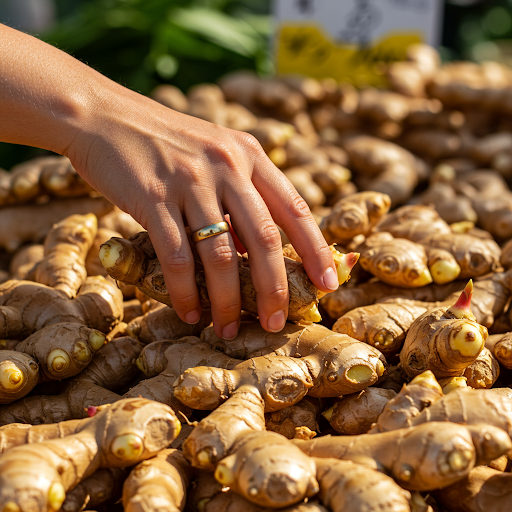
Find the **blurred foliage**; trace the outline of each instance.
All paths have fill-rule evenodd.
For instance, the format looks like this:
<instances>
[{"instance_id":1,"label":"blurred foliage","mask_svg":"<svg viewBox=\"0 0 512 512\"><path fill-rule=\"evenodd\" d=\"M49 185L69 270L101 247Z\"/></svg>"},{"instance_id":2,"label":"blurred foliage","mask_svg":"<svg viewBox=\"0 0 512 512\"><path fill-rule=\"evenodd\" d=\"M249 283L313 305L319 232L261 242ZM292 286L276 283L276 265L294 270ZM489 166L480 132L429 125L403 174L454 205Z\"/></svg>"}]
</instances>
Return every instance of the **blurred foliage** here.
<instances>
[{"instance_id":1,"label":"blurred foliage","mask_svg":"<svg viewBox=\"0 0 512 512\"><path fill-rule=\"evenodd\" d=\"M260 72L269 72L267 49L270 26L268 1L250 0L89 0L80 4L75 10L63 18L40 38L78 58L114 80L145 95L160 82L172 83L184 90L199 82L214 81L227 72L241 68L255 69Z\"/></svg>"},{"instance_id":2,"label":"blurred foliage","mask_svg":"<svg viewBox=\"0 0 512 512\"><path fill-rule=\"evenodd\" d=\"M57 0L58 20L56 24L38 37L81 60L110 78L133 90L147 94L159 83L171 83L186 91L192 85L203 82L214 82L225 73L241 68L252 69L263 74L272 71L267 47L270 35L269 0ZM0 166L8 168L16 163L45 152L22 146L0 144Z\"/></svg>"},{"instance_id":3,"label":"blurred foliage","mask_svg":"<svg viewBox=\"0 0 512 512\"><path fill-rule=\"evenodd\" d=\"M225 73L242 68L253 69L262 74L272 73L268 51L268 45L271 29L270 16L270 0L55 0L59 17L56 24L38 37L76 57L112 79L134 90L146 94L159 83L171 83L185 91L196 83L215 81ZM444 19L441 53L444 59L499 60L512 65L512 0L445 0ZM9 168L14 164L45 152L36 149L0 143L0 167Z\"/></svg>"},{"instance_id":4,"label":"blurred foliage","mask_svg":"<svg viewBox=\"0 0 512 512\"><path fill-rule=\"evenodd\" d=\"M493 60L512 64L512 0L447 0L445 6L442 48L445 60L463 59L476 61Z\"/></svg>"}]
</instances>

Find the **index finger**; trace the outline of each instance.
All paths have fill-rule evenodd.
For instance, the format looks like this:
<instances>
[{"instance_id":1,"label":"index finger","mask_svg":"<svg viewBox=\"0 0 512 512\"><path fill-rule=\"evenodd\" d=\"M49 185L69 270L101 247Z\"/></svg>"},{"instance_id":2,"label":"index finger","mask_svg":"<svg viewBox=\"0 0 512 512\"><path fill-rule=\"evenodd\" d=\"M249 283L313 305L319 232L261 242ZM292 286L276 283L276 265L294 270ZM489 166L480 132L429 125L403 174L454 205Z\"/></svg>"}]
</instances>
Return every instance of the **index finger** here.
<instances>
[{"instance_id":1,"label":"index finger","mask_svg":"<svg viewBox=\"0 0 512 512\"><path fill-rule=\"evenodd\" d=\"M332 253L306 203L286 177L267 157L256 160L252 180L256 188L267 205L274 220L285 232L294 248L300 256L307 274L315 286L326 293L337 289L339 285Z\"/></svg>"}]
</instances>

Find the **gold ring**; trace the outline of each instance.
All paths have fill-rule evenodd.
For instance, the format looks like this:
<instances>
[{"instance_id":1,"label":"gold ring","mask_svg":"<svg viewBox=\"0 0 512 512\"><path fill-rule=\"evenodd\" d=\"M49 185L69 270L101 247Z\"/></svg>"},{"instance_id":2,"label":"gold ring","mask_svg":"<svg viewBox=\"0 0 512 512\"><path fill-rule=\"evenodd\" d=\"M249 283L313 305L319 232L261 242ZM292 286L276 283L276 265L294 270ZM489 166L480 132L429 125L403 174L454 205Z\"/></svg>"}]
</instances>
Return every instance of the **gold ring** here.
<instances>
[{"instance_id":1,"label":"gold ring","mask_svg":"<svg viewBox=\"0 0 512 512\"><path fill-rule=\"evenodd\" d=\"M230 228L228 222L223 221L208 226L196 231L191 234L192 241L196 243L200 241L223 233L228 232Z\"/></svg>"}]
</instances>

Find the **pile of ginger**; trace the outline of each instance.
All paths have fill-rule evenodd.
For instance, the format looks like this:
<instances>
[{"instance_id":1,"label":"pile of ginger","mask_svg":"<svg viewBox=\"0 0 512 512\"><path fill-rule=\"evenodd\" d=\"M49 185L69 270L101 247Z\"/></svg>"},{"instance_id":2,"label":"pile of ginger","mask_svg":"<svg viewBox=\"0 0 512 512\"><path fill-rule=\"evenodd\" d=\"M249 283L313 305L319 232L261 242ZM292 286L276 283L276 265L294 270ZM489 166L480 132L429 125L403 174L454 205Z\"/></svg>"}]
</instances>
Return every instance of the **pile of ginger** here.
<instances>
[{"instance_id":1,"label":"pile of ginger","mask_svg":"<svg viewBox=\"0 0 512 512\"><path fill-rule=\"evenodd\" d=\"M159 86L152 97L179 111L255 135L273 162L287 175L307 202L333 252L341 288L324 295L310 281L295 250L283 234L283 254L290 284L289 322L280 333L268 333L259 326L248 258L238 255L243 310L240 332L233 341L219 339L212 328L203 266L196 256L196 276L204 311L197 325L184 324L174 312L151 241L143 228L83 182L66 158L53 155L26 162L0 175L0 512L44 512L94 510L217 512L286 510L292 512L508 512L512 505L512 194L512 71L496 63L453 63L442 66L434 49L420 45L409 49L408 60L388 66L389 89L356 89L346 84L296 77L261 79L248 72L236 72L213 84L195 86L186 96L172 86Z\"/></svg>"}]
</instances>

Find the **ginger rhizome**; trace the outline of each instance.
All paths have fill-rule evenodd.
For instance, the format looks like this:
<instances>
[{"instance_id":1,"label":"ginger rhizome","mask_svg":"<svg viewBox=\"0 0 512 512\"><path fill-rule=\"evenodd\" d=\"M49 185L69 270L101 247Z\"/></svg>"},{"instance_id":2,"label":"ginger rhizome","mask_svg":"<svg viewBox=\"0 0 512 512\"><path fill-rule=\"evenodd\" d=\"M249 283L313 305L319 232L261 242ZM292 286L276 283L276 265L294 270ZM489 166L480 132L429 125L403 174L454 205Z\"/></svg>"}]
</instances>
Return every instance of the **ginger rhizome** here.
<instances>
[{"instance_id":1,"label":"ginger rhizome","mask_svg":"<svg viewBox=\"0 0 512 512\"><path fill-rule=\"evenodd\" d=\"M190 414L190 409L177 400L173 386L181 374L189 368L198 367L204 365L227 368L231 368L242 362L237 359L233 359L213 349L207 343L201 343L198 338L191 336L177 340L157 341L145 346L136 360L136 365L148 378L141 381L127 392L125 396L135 397L139 395L168 404L174 409L187 415ZM210 406L205 402L204 407Z\"/></svg>"},{"instance_id":2,"label":"ginger rhizome","mask_svg":"<svg viewBox=\"0 0 512 512\"><path fill-rule=\"evenodd\" d=\"M366 249L362 250L360 260L362 267L387 284L407 288L424 286L432 282L432 277L428 268L428 259L424 248L420 245L405 239L395 239L390 235L386 241L384 232L368 237L365 242Z\"/></svg>"},{"instance_id":3,"label":"ginger rhizome","mask_svg":"<svg viewBox=\"0 0 512 512\"><path fill-rule=\"evenodd\" d=\"M509 392L509 388L481 389L472 389L468 387L454 390L436 401L409 420L408 424L412 426L428 422L449 422L472 425L492 425L512 434L512 397ZM478 407L472 407L471 403L477 403Z\"/></svg>"},{"instance_id":4,"label":"ginger rhizome","mask_svg":"<svg viewBox=\"0 0 512 512\"><path fill-rule=\"evenodd\" d=\"M508 332L503 334L494 334L489 336L486 341L486 346L503 367L507 369L512 369L512 333Z\"/></svg>"},{"instance_id":5,"label":"ginger rhizome","mask_svg":"<svg viewBox=\"0 0 512 512\"><path fill-rule=\"evenodd\" d=\"M355 308L339 318L332 327L333 331L346 334L358 340L365 342L379 350L387 357L398 353L401 349L407 333L414 320L427 311L427 306L420 303L400 299L396 299L388 303L382 303Z\"/></svg>"},{"instance_id":6,"label":"ginger rhizome","mask_svg":"<svg viewBox=\"0 0 512 512\"><path fill-rule=\"evenodd\" d=\"M26 242L38 243L42 242L48 231L54 224L71 215L78 214L82 215L93 214L98 218L112 211L113 205L103 197L81 197L79 198L54 200L43 204L16 205L0 208L0 246L8 251L13 252Z\"/></svg>"},{"instance_id":7,"label":"ginger rhizome","mask_svg":"<svg viewBox=\"0 0 512 512\"><path fill-rule=\"evenodd\" d=\"M86 278L75 299L69 299L61 292L44 285L27 281L10 280L0 285L0 337L5 338L24 338L47 326L62 322L72 322L84 325L101 332L106 333L122 319L123 309L122 304L123 300L121 291L111 282L100 276Z\"/></svg>"},{"instance_id":8,"label":"ginger rhizome","mask_svg":"<svg viewBox=\"0 0 512 512\"><path fill-rule=\"evenodd\" d=\"M322 414L329 422L332 427L340 434L351 435L363 434L369 431L373 424L379 419L382 412L386 405L397 395L394 390L375 387L369 387L357 393L345 396Z\"/></svg>"},{"instance_id":9,"label":"ginger rhizome","mask_svg":"<svg viewBox=\"0 0 512 512\"><path fill-rule=\"evenodd\" d=\"M39 363L40 379L44 381L49 380L59 380L77 375L90 363L94 354L106 343L106 336L99 331L76 323L63 322L44 327L16 345L16 351L23 352L31 356Z\"/></svg>"},{"instance_id":10,"label":"ginger rhizome","mask_svg":"<svg viewBox=\"0 0 512 512\"><path fill-rule=\"evenodd\" d=\"M186 369L174 383L174 396L184 404L194 409L217 409L199 423L184 444L184 453L194 466L211 470L218 461L227 455L240 435L249 430L263 430L265 426L264 412L273 412L297 404L307 393L314 397L336 396L361 390L376 382L383 375L385 359L375 349L343 335L338 335L323 327L314 324L304 327L287 324L282 332L277 334L267 333L255 322L242 323L239 335L233 340L228 342L220 341L209 327L204 337L213 347L224 348L227 353L247 360L241 361L223 355L225 362L221 364L221 353L215 358L220 366L202 366ZM228 433L224 432L224 425L229 417L232 427Z\"/></svg>"},{"instance_id":11,"label":"ginger rhizome","mask_svg":"<svg viewBox=\"0 0 512 512\"><path fill-rule=\"evenodd\" d=\"M298 403L288 407L265 415L265 429L278 433L290 439L294 439L297 433L296 429L306 427L314 436L319 430L318 420L322 405L322 400L308 396L306 396Z\"/></svg>"},{"instance_id":12,"label":"ginger rhizome","mask_svg":"<svg viewBox=\"0 0 512 512\"><path fill-rule=\"evenodd\" d=\"M134 284L142 291L149 296L172 307L159 262L146 232L142 232L128 240L115 238L102 245L100 252L100 260L111 277L127 284ZM301 263L284 258L288 279L290 298L288 318L294 320L321 321L317 306L318 300L318 289L311 283ZM257 315L256 293L251 280L248 259L239 256L239 272L242 302L242 309ZM196 279L202 304L207 310L210 306L206 285L206 278L200 261L196 261ZM341 261L341 265L349 265L351 269L357 261L357 257ZM338 270L338 274L348 278L348 272L344 269Z\"/></svg>"},{"instance_id":13,"label":"ginger rhizome","mask_svg":"<svg viewBox=\"0 0 512 512\"><path fill-rule=\"evenodd\" d=\"M200 319L196 324L187 324L180 319L174 309L163 305L131 320L128 324L125 332L130 336L137 337L142 343L147 344L156 341L178 339L187 336L198 336L204 328L210 324L211 320L211 314L207 311L202 312Z\"/></svg>"},{"instance_id":14,"label":"ginger rhizome","mask_svg":"<svg viewBox=\"0 0 512 512\"><path fill-rule=\"evenodd\" d=\"M366 459L367 463L382 469L406 489L422 491L438 489L463 478L477 464L486 464L508 451L512 446L512 442L507 433L500 428L487 425L464 426L451 423L432 422L408 428L375 434L363 434L356 436L324 436L310 440L293 440L292 442L312 457L333 458L344 460L353 460L359 462Z\"/></svg>"},{"instance_id":15,"label":"ginger rhizome","mask_svg":"<svg viewBox=\"0 0 512 512\"><path fill-rule=\"evenodd\" d=\"M421 44L407 49L407 60L383 67L390 89L357 88L328 79L290 77L261 79L253 72L235 72L216 85L194 86L187 96L171 86L161 86L153 97L180 112L252 134L308 204L328 243L339 243L344 254L333 252L340 283L351 280L335 292L323 295L306 278L300 257L291 245L283 247L290 283L292 321L322 321L326 327L289 324L275 336L258 326L248 259L239 258L244 298L240 334L234 341L219 340L210 326L205 275L198 257L196 278L205 312L197 325L184 324L165 303L167 295L152 246L141 225L89 189L64 156L43 157L0 174L0 378L0 475L4 459L42 447L36 466L18 465L0 491L6 492L22 480L29 486L0 504L2 512L21 512L58 507L63 497L59 485L43 498L18 504L53 471L47 467L58 459L44 450L76 436L84 418L97 417L126 398L159 400L187 417L182 433L172 446L137 466L125 485L125 509L143 512L161 509L192 512L270 511L287 503L286 512L438 511L509 512L508 458L512 420L511 389L483 389L508 385L512 366L512 261L511 152L512 72L496 62L440 64L438 52ZM128 470L106 466L81 479L66 495L62 512L104 508L117 501ZM99 246L113 237L120 246L108 249L115 259L123 250L129 258L118 266L139 280L142 290L118 280L119 290L98 259ZM79 443L61 451L72 472L58 462L58 477L66 487L86 463L76 465ZM282 439L269 441L267 429L294 440L292 446L314 447L324 458L309 458ZM469 288L457 303L469 277L475 279L469 314ZM385 361L379 351L393 364L384 374ZM488 339L475 321L493 333ZM192 479L185 505L186 479ZM125 237L135 249L125 249Z\"/></svg>"},{"instance_id":16,"label":"ginger rhizome","mask_svg":"<svg viewBox=\"0 0 512 512\"><path fill-rule=\"evenodd\" d=\"M73 215L64 219L52 227L45 238L44 247L44 256L30 273L35 281L61 291L69 298L74 298L83 281L87 276L85 265L85 259L97 233L97 218L92 214L86 215Z\"/></svg>"},{"instance_id":17,"label":"ginger rhizome","mask_svg":"<svg viewBox=\"0 0 512 512\"><path fill-rule=\"evenodd\" d=\"M229 342L223 342L224 346L237 346L246 352L243 356L237 351L237 357L250 358L228 370L220 368L191 368L184 372L176 384L175 395L185 404L198 408L216 407L224 397L242 384L253 384L259 388L265 401L267 411L277 410L299 400L307 391L312 396L337 396L358 391L373 384L385 373L385 359L378 351L367 345L318 325L298 326L287 324L281 333L268 333L254 322L241 326L238 336ZM222 346L213 334L208 341L214 347ZM197 394L196 389L201 389L203 396Z\"/></svg>"},{"instance_id":18,"label":"ginger rhizome","mask_svg":"<svg viewBox=\"0 0 512 512\"><path fill-rule=\"evenodd\" d=\"M477 466L465 478L458 482L440 490L435 493L436 500L443 506L454 512L482 512L487 510L491 510L497 512L506 512L510 509L512 475L508 472L501 471L485 466Z\"/></svg>"},{"instance_id":19,"label":"ginger rhizome","mask_svg":"<svg viewBox=\"0 0 512 512\"><path fill-rule=\"evenodd\" d=\"M319 489L316 477L316 467L314 461L303 453L287 439L280 435L272 432L253 432L240 437L238 441L233 448L233 453L219 462L214 473L216 480L223 485L229 487L249 500L260 505L276 508L282 508L293 504L315 495Z\"/></svg>"},{"instance_id":20,"label":"ginger rhizome","mask_svg":"<svg viewBox=\"0 0 512 512\"><path fill-rule=\"evenodd\" d=\"M467 380L467 385L475 389L484 388L491 388L497 380L500 374L500 365L498 361L490 350L484 347L474 362L465 369L464 376Z\"/></svg>"},{"instance_id":21,"label":"ginger rhizome","mask_svg":"<svg viewBox=\"0 0 512 512\"><path fill-rule=\"evenodd\" d=\"M419 415L424 409L443 397L443 390L431 371L427 370L412 379L410 383L404 384L402 388L396 396L391 398L384 406L374 425L369 432L371 433L388 431L408 427L412 425L415 417Z\"/></svg>"},{"instance_id":22,"label":"ginger rhizome","mask_svg":"<svg viewBox=\"0 0 512 512\"><path fill-rule=\"evenodd\" d=\"M261 505L253 503L217 482L211 472L200 472L191 484L188 495L187 502L187 506L191 511L204 512L235 512L242 510L249 512L271 512L276 508L262 507ZM280 510L283 512L327 512L326 508L315 500L308 500L308 502L302 502Z\"/></svg>"},{"instance_id":23,"label":"ginger rhizome","mask_svg":"<svg viewBox=\"0 0 512 512\"><path fill-rule=\"evenodd\" d=\"M470 308L473 287L471 280L455 304L448 308L441 308L425 313L413 322L406 337L400 356L402 366L407 375L411 378L427 370L431 370L437 378L460 376L469 365L475 361L484 347L488 333L486 328L476 322Z\"/></svg>"},{"instance_id":24,"label":"ginger rhizome","mask_svg":"<svg viewBox=\"0 0 512 512\"><path fill-rule=\"evenodd\" d=\"M179 434L180 424L173 412L168 406L142 399L132 399L119 402L99 412L88 420L84 420L83 427L74 434L61 438L12 448L0 457L0 506L3 510L18 509L22 512L31 510L44 511L58 510L65 499L66 491L101 467L123 467L133 465L154 455L167 446ZM68 467L68 471L62 471L61 467Z\"/></svg>"},{"instance_id":25,"label":"ginger rhizome","mask_svg":"<svg viewBox=\"0 0 512 512\"><path fill-rule=\"evenodd\" d=\"M98 351L88 367L75 377L64 382L63 390L58 395L36 395L23 398L0 408L0 424L6 426L10 423L28 423L32 424L51 423L86 417L88 407L113 403L122 397L115 391L120 391L127 387L140 372L134 362L144 346L136 339L128 337L119 337L106 344ZM144 394L140 392L133 397ZM151 395L145 397L151 399Z\"/></svg>"},{"instance_id":26,"label":"ginger rhizome","mask_svg":"<svg viewBox=\"0 0 512 512\"><path fill-rule=\"evenodd\" d=\"M322 502L334 512L359 512L363 510L375 510L391 512L407 512L411 510L410 506L411 494L399 486L392 478L373 469L347 460L341 460L314 458L317 469L317 477L320 489L319 496Z\"/></svg>"},{"instance_id":27,"label":"ginger rhizome","mask_svg":"<svg viewBox=\"0 0 512 512\"><path fill-rule=\"evenodd\" d=\"M336 243L342 245L350 241L357 235L361 234L366 236L384 215L388 212L390 205L390 198L385 194L381 194L377 192L361 192L363 193L354 194L342 199L334 205L331 213L322 219L320 227L324 236L328 243Z\"/></svg>"},{"instance_id":28,"label":"ginger rhizome","mask_svg":"<svg viewBox=\"0 0 512 512\"><path fill-rule=\"evenodd\" d=\"M72 166L68 158L61 156L47 156L33 159L18 165L12 168L6 184L6 194L2 196L1 205L23 203L43 198L48 195L61 198L85 196L92 191L91 187L84 181Z\"/></svg>"},{"instance_id":29,"label":"ginger rhizome","mask_svg":"<svg viewBox=\"0 0 512 512\"><path fill-rule=\"evenodd\" d=\"M140 512L148 510L160 510L164 509L173 512L182 511L185 507L188 487L192 472L190 466L180 451L169 448L161 451L155 456L138 464L130 473L123 486L123 504L125 512Z\"/></svg>"},{"instance_id":30,"label":"ginger rhizome","mask_svg":"<svg viewBox=\"0 0 512 512\"><path fill-rule=\"evenodd\" d=\"M243 386L236 389L229 398L206 417L202 419L190 434L183 444L183 452L194 467L213 471L218 462L229 454L234 444L245 434L255 431L265 431L264 403L258 392L251 386ZM226 424L230 425L229 430L224 429Z\"/></svg>"},{"instance_id":31,"label":"ginger rhizome","mask_svg":"<svg viewBox=\"0 0 512 512\"><path fill-rule=\"evenodd\" d=\"M18 352L13 350L0 350L0 404L7 404L19 399L26 395L35 387L38 382L39 376L39 366L34 358L27 354Z\"/></svg>"},{"instance_id":32,"label":"ginger rhizome","mask_svg":"<svg viewBox=\"0 0 512 512\"><path fill-rule=\"evenodd\" d=\"M66 497L61 507L61 512L79 512L88 506L88 508L112 505L120 499L122 491L123 484L126 479L129 470L125 468L110 467L112 468L103 468L98 470L90 476L81 481L77 486L67 492Z\"/></svg>"}]
</instances>

